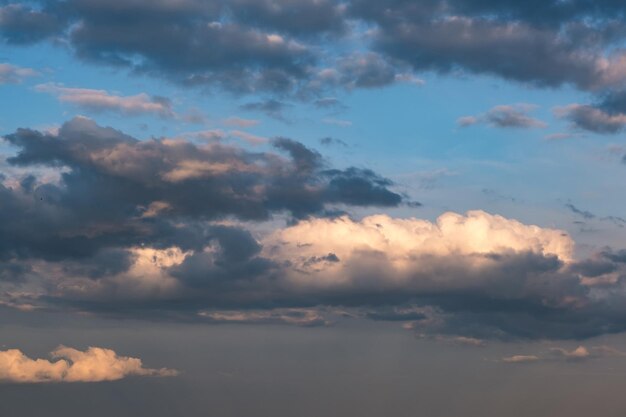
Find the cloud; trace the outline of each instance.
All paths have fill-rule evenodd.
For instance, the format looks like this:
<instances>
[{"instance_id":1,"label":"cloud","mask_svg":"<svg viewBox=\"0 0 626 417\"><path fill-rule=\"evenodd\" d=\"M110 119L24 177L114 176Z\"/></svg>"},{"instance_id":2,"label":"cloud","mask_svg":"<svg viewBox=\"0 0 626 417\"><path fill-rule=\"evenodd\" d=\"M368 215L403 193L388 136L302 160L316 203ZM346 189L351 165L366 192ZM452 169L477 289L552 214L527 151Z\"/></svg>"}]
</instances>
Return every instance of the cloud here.
<instances>
[{"instance_id":1,"label":"cloud","mask_svg":"<svg viewBox=\"0 0 626 417\"><path fill-rule=\"evenodd\" d=\"M287 108L291 107L291 105L274 99L270 99L264 101L247 103L239 107L243 110L248 111L260 112L265 114L268 116L281 121L287 122L287 118L285 117L284 112Z\"/></svg>"},{"instance_id":2,"label":"cloud","mask_svg":"<svg viewBox=\"0 0 626 417\"><path fill-rule=\"evenodd\" d=\"M532 355L513 355L515 356L506 357L502 359L502 362L509 363L522 363L535 362L539 360L540 358L536 356Z\"/></svg>"},{"instance_id":3,"label":"cloud","mask_svg":"<svg viewBox=\"0 0 626 417\"><path fill-rule=\"evenodd\" d=\"M284 34L247 24L247 19L222 19L227 14L233 15L217 1L200 1L194 0L175 2L141 0L122 5L118 2L68 0L60 3L47 3L44 9L37 11L28 6L20 6L21 16L39 16L38 20L63 21L62 31L53 30L41 31L41 36L28 36L28 31L44 26L30 19L19 25L12 23L1 32L8 41L34 42L44 38L62 35L76 56L86 61L119 67L163 77L182 84L214 86L240 93L249 93L259 91L288 91L305 75L307 66L314 60L314 55L307 46Z\"/></svg>"},{"instance_id":4,"label":"cloud","mask_svg":"<svg viewBox=\"0 0 626 417\"><path fill-rule=\"evenodd\" d=\"M312 91L320 91L340 87L344 89L351 90L358 88L381 88L399 82L409 83L415 85L422 85L424 81L406 72L408 67L371 51L369 52L354 52L349 55L340 57L330 66L320 69L311 80L308 86Z\"/></svg>"},{"instance_id":5,"label":"cloud","mask_svg":"<svg viewBox=\"0 0 626 417\"><path fill-rule=\"evenodd\" d=\"M152 114L164 117L174 117L175 114L172 109L172 105L169 99L162 97L152 96L142 93L132 96L120 96L112 94L104 90L99 90L79 88L70 88L48 83L35 86L35 91L52 94L56 96L60 102L67 103L95 112L111 111L126 115L133 115Z\"/></svg>"},{"instance_id":6,"label":"cloud","mask_svg":"<svg viewBox=\"0 0 626 417\"><path fill-rule=\"evenodd\" d=\"M313 102L314 106L320 109L325 109L344 110L347 108L340 100L334 97L325 97L317 99Z\"/></svg>"},{"instance_id":7,"label":"cloud","mask_svg":"<svg viewBox=\"0 0 626 417\"><path fill-rule=\"evenodd\" d=\"M69 0L62 2L21 2L0 7L0 38L11 44L27 44L46 40L63 42L79 59L163 78L177 83L223 89L240 94L268 93L314 100L334 89L376 88L402 82L423 85L417 73L467 73L491 76L544 87L568 84L587 91L602 91L621 85L626 78L626 55L622 47L626 30L619 17L625 13L623 5L609 1L598 4L552 0L526 6L511 2L434 0L419 4L392 0L353 0L342 2L327 0L301 0L155 1L139 0L126 4L96 0Z\"/></svg>"},{"instance_id":8,"label":"cloud","mask_svg":"<svg viewBox=\"0 0 626 417\"><path fill-rule=\"evenodd\" d=\"M577 363L601 358L622 357L626 356L626 353L620 351L614 348L605 345L588 348L580 344L578 347L570 350L560 347L552 347L545 353L538 355L519 355L503 358L501 362L514 363L524 363L535 362L556 361L568 363Z\"/></svg>"},{"instance_id":9,"label":"cloud","mask_svg":"<svg viewBox=\"0 0 626 417\"><path fill-rule=\"evenodd\" d=\"M43 40L47 38L60 35L66 23L62 17L51 10L36 10L31 7L16 3L0 7L0 36L10 43L15 44L26 44Z\"/></svg>"},{"instance_id":10,"label":"cloud","mask_svg":"<svg viewBox=\"0 0 626 417\"><path fill-rule=\"evenodd\" d=\"M570 121L574 128L600 134L616 134L622 132L626 126L626 92L619 90L604 95L600 101L591 105L574 103L566 106L557 107L553 110L556 116Z\"/></svg>"},{"instance_id":11,"label":"cloud","mask_svg":"<svg viewBox=\"0 0 626 417\"><path fill-rule=\"evenodd\" d=\"M326 326L330 324L319 311L312 309L275 309L271 310L253 310L209 311L201 311L197 314L202 318L214 323L243 324L281 324L294 325L304 327L309 327Z\"/></svg>"},{"instance_id":12,"label":"cloud","mask_svg":"<svg viewBox=\"0 0 626 417\"><path fill-rule=\"evenodd\" d=\"M544 139L550 141L556 141L569 139L574 138L580 136L578 135L573 133L561 132L557 132L559 133L555 133L544 136Z\"/></svg>"},{"instance_id":13,"label":"cloud","mask_svg":"<svg viewBox=\"0 0 626 417\"><path fill-rule=\"evenodd\" d=\"M575 128L577 128L601 134L615 134L621 132L626 126L626 114L611 114L606 112L601 109L589 105L571 104L570 105L556 108L554 113L559 117L569 120Z\"/></svg>"},{"instance_id":14,"label":"cloud","mask_svg":"<svg viewBox=\"0 0 626 417\"><path fill-rule=\"evenodd\" d=\"M461 127L466 127L481 123L485 123L493 127L504 128L516 128L520 129L537 128L544 128L548 126L540 120L529 117L528 112L532 110L534 106L526 104L518 104L516 105L500 105L494 107L484 114L476 116L465 116L458 119L457 124Z\"/></svg>"},{"instance_id":15,"label":"cloud","mask_svg":"<svg viewBox=\"0 0 626 417\"><path fill-rule=\"evenodd\" d=\"M141 360L136 358L119 356L113 350L96 347L89 347L85 352L64 346L60 346L51 353L52 358L57 360L50 361L45 359L32 359L28 357L18 349L11 349L4 351L0 351L0 382L21 383L79 382L94 382L119 380L131 376L176 376L177 372L170 369L156 369L144 368Z\"/></svg>"},{"instance_id":16,"label":"cloud","mask_svg":"<svg viewBox=\"0 0 626 417\"><path fill-rule=\"evenodd\" d=\"M269 142L269 139L243 131L237 130L229 130L229 135L243 140L252 145L259 145L264 144Z\"/></svg>"},{"instance_id":17,"label":"cloud","mask_svg":"<svg viewBox=\"0 0 626 417\"><path fill-rule=\"evenodd\" d=\"M0 63L0 85L5 84L14 84L21 83L25 78L32 77L39 75L38 72L30 68L25 68L9 64L4 63Z\"/></svg>"},{"instance_id":18,"label":"cloud","mask_svg":"<svg viewBox=\"0 0 626 417\"><path fill-rule=\"evenodd\" d=\"M330 0L234 0L229 2L229 7L240 21L273 30L299 35L305 35L325 33L340 34L346 30L345 6Z\"/></svg>"},{"instance_id":19,"label":"cloud","mask_svg":"<svg viewBox=\"0 0 626 417\"><path fill-rule=\"evenodd\" d=\"M272 140L273 152L251 152L243 148L214 142L199 144L183 139L153 139L141 141L116 130L99 126L90 119L80 117L67 122L55 133L45 133L22 128L4 139L16 148L16 154L8 160L11 167L20 168L21 178L8 177L0 188L2 231L17 236L9 242L0 239L0 256L70 257L90 255L102 248L121 243L128 246L160 241L167 246L168 235L182 239L189 231L188 242L196 242L204 228L191 223L230 218L245 220L265 220L276 214L287 214L296 218L333 211L337 206L399 206L404 198L391 190L392 182L371 171L353 168L335 169L329 166L320 154L291 139L283 138ZM39 166L56 173L56 183L38 175ZM141 215L157 204L168 208L155 217ZM30 213L30 220L23 222L10 221L26 213ZM183 219L191 222L187 228L180 226Z\"/></svg>"},{"instance_id":20,"label":"cloud","mask_svg":"<svg viewBox=\"0 0 626 417\"><path fill-rule=\"evenodd\" d=\"M348 147L349 145L344 141L340 139L329 137L325 137L320 139L319 140L320 144L324 145L325 146L332 146L334 145L344 147Z\"/></svg>"},{"instance_id":21,"label":"cloud","mask_svg":"<svg viewBox=\"0 0 626 417\"><path fill-rule=\"evenodd\" d=\"M618 216L607 216L601 217L594 214L589 211L580 209L571 203L568 203L564 205L573 213L579 216L585 220L591 220L606 221L610 222L619 227L623 227L626 223L626 219L622 218Z\"/></svg>"},{"instance_id":22,"label":"cloud","mask_svg":"<svg viewBox=\"0 0 626 417\"><path fill-rule=\"evenodd\" d=\"M247 119L236 117L231 117L226 119L222 122L227 126L232 126L242 128L246 128L255 126L259 124L260 122L259 120L251 119Z\"/></svg>"},{"instance_id":23,"label":"cloud","mask_svg":"<svg viewBox=\"0 0 626 417\"><path fill-rule=\"evenodd\" d=\"M351 2L350 14L376 25L371 37L374 49L394 59L411 65L415 70L448 73L459 70L476 74L495 75L505 79L545 86L572 84L582 89L593 90L620 84L626 74L623 51L608 52L612 44L623 36L623 29L614 22L612 13L624 13L621 6L597 8L580 4L572 5L550 0L534 6L532 11L512 3L484 2L434 1L418 5L407 2L356 0Z\"/></svg>"},{"instance_id":24,"label":"cloud","mask_svg":"<svg viewBox=\"0 0 626 417\"><path fill-rule=\"evenodd\" d=\"M337 126L342 127L348 127L352 126L352 122L348 120L337 119L333 118L326 118L322 119L323 123Z\"/></svg>"},{"instance_id":25,"label":"cloud","mask_svg":"<svg viewBox=\"0 0 626 417\"><path fill-rule=\"evenodd\" d=\"M569 361L575 361L584 360L592 356L589 350L583 346L579 346L575 349L570 351L562 348L552 348L551 351L555 356L562 358Z\"/></svg>"},{"instance_id":26,"label":"cloud","mask_svg":"<svg viewBox=\"0 0 626 417\"><path fill-rule=\"evenodd\" d=\"M54 133L20 129L4 138L15 150L2 168L0 202L0 250L0 301L4 306L34 311L43 309L93 312L106 315L212 321L295 321L305 311L316 311L328 321L324 308L340 309L361 318L401 322L420 336L449 338L492 339L582 339L625 330L624 292L626 263L623 251L607 248L584 259L575 258L574 240L564 231L536 226L481 211L442 214L434 221L416 218L395 218L383 213L353 218L344 212L355 207L397 207L407 200L393 190L391 181L366 168L333 168L318 152L290 138L272 138L262 152L216 142L198 144L183 138L156 138L140 140L82 117L68 121Z\"/></svg>"}]
</instances>

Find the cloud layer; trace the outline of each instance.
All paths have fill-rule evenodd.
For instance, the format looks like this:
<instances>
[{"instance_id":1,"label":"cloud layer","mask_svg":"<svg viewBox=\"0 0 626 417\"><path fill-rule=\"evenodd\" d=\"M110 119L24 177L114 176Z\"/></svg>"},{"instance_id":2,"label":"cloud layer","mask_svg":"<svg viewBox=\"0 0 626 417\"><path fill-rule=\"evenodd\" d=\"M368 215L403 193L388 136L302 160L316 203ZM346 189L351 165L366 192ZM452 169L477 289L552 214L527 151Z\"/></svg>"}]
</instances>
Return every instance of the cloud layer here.
<instances>
[{"instance_id":1,"label":"cloud layer","mask_svg":"<svg viewBox=\"0 0 626 417\"><path fill-rule=\"evenodd\" d=\"M425 2L354 0L343 2L328 0L244 0L214 1L186 0L177 2L137 0L130 2L91 0L68 0L56 2L42 0L38 2L16 1L0 8L0 36L8 43L18 45L50 40L67 43L77 57L88 61L167 78L179 83L217 87L240 93L258 92L316 94L331 88L372 88L399 82L421 82L413 73L429 72L448 73L458 71L495 76L514 81L543 86L572 85L583 90L598 91L621 85L626 77L625 53L620 44L626 36L623 20L625 6L613 1L533 1L524 6L518 2L429 0ZM338 39L349 45L349 53L330 47Z\"/></svg>"},{"instance_id":2,"label":"cloud layer","mask_svg":"<svg viewBox=\"0 0 626 417\"><path fill-rule=\"evenodd\" d=\"M574 258L574 241L566 232L532 225L481 211L443 214L434 221L377 214L358 219L348 215L355 207L396 207L410 202L393 190L393 182L368 169L352 167L339 169L330 166L318 152L288 138L273 138L258 151L214 141L201 144L179 138L139 140L114 129L101 127L88 118L75 118L51 134L22 128L4 138L15 152L5 162L0 190L0 304L23 310L54 309L95 312L105 315L178 319L211 322L324 325L346 316L400 322L418 334L450 340L477 340L490 338L577 339L624 331L626 312L622 307L626 258L622 251L606 248L585 260Z\"/></svg>"}]
</instances>

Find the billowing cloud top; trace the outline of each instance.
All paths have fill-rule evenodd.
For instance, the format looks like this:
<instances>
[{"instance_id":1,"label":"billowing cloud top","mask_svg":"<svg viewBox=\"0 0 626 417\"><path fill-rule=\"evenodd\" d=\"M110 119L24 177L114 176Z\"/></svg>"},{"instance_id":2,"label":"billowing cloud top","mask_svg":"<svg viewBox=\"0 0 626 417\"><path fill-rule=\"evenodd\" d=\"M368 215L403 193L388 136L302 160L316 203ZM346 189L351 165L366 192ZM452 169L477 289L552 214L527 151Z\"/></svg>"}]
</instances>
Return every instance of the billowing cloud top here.
<instances>
[{"instance_id":1,"label":"billowing cloud top","mask_svg":"<svg viewBox=\"0 0 626 417\"><path fill-rule=\"evenodd\" d=\"M55 360L51 361L44 359L32 359L28 357L18 349L11 349L4 351L0 351L0 382L27 383L66 382L95 382L119 380L128 376L175 376L178 372L168 369L154 369L144 368L140 359L130 357L118 356L113 350L96 347L90 347L86 350L82 351L64 346L60 346L50 354Z\"/></svg>"},{"instance_id":2,"label":"billowing cloud top","mask_svg":"<svg viewBox=\"0 0 626 417\"><path fill-rule=\"evenodd\" d=\"M6 163L24 173L4 176L0 188L0 236L11 236L0 241L0 303L22 309L65 309L142 317L146 314L212 322L245 322L323 325L332 322L335 311L349 309L352 316L408 322L406 326L421 334L440 334L452 340L477 340L490 337L579 338L624 330L621 303L625 256L608 249L585 260L574 259L574 241L563 231L535 226L480 211L442 214L435 222L413 218L395 218L381 214L354 219L342 211L357 206L397 207L405 198L391 190L392 182L369 170L357 168L336 169L329 166L318 152L288 138L274 138L268 145L275 149L255 152L218 142L198 143L179 138L139 140L113 129L101 127L87 118L75 118L51 134L23 128L5 137L16 153ZM268 231L261 226L274 215L286 213L291 224Z\"/></svg>"}]
</instances>

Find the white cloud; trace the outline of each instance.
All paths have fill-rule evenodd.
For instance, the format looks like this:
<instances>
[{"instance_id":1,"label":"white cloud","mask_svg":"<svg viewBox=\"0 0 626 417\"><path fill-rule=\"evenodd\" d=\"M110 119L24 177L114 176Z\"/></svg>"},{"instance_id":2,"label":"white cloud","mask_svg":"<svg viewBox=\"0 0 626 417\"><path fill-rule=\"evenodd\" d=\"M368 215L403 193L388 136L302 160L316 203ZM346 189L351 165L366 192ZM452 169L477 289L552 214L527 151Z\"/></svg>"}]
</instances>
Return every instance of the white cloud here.
<instances>
[{"instance_id":1,"label":"white cloud","mask_svg":"<svg viewBox=\"0 0 626 417\"><path fill-rule=\"evenodd\" d=\"M11 349L4 351L0 351L0 381L20 383L69 382L94 382L119 380L131 375L144 376L176 376L177 372L170 369L156 369L144 368L141 360L137 358L118 356L114 350L96 347L90 347L84 351L61 346L51 353L53 360L41 359L31 359L18 349Z\"/></svg>"},{"instance_id":2,"label":"white cloud","mask_svg":"<svg viewBox=\"0 0 626 417\"><path fill-rule=\"evenodd\" d=\"M502 362L509 363L520 363L535 362L540 360L541 359L537 356L533 355L513 355L515 356L506 357L502 359Z\"/></svg>"},{"instance_id":3,"label":"white cloud","mask_svg":"<svg viewBox=\"0 0 626 417\"><path fill-rule=\"evenodd\" d=\"M146 93L142 93L130 96L123 96L112 94L105 90L101 90L80 88L72 88L50 83L35 85L35 91L52 94L56 96L60 102L68 103L93 111L112 111L128 115L155 114L164 117L174 117L175 114L172 109L171 103L167 98L150 96Z\"/></svg>"},{"instance_id":4,"label":"white cloud","mask_svg":"<svg viewBox=\"0 0 626 417\"><path fill-rule=\"evenodd\" d=\"M471 211L464 215L449 212L442 215L434 222L412 218L405 219L393 218L383 214L370 216L358 221L345 217L334 219L321 218L302 221L293 226L276 231L263 242L267 257L282 261L288 260L294 265L290 277L292 282L306 286L383 285L400 285L406 288L430 288L442 286L464 286L472 284L471 279L488 279L479 273L499 262L492 255L530 252L545 256L554 256L563 261L571 261L574 241L563 231L522 224L518 221L480 211ZM464 273L456 274L453 267L466 269ZM332 254L339 262L334 262L328 256ZM447 274L439 274L445 271L437 271L439 267L444 268Z\"/></svg>"}]
</instances>

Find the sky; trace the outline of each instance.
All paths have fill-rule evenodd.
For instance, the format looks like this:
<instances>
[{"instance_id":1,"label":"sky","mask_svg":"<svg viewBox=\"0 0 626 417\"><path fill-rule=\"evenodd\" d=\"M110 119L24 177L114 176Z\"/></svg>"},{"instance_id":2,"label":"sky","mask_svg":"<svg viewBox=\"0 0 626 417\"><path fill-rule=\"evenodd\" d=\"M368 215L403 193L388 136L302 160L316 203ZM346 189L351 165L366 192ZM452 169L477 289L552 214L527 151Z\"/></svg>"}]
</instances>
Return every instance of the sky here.
<instances>
[{"instance_id":1,"label":"sky","mask_svg":"<svg viewBox=\"0 0 626 417\"><path fill-rule=\"evenodd\" d=\"M626 402L620 389L626 381L626 166L626 4L613 0L107 0L0 1L0 392L0 416L64 416L366 416L624 416Z\"/></svg>"}]
</instances>

